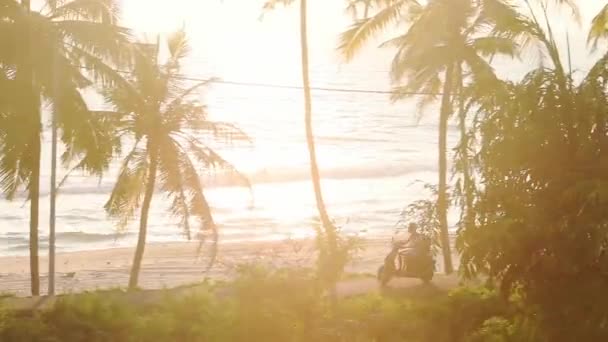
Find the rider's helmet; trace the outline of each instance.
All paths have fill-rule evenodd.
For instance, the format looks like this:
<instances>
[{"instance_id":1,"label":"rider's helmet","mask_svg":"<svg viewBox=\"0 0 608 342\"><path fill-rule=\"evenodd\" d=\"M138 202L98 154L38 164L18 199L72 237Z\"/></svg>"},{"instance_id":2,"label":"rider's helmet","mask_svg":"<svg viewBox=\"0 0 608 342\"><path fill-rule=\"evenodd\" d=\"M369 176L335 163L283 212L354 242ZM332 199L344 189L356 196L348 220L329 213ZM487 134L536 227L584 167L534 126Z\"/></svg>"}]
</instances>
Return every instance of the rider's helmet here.
<instances>
[{"instance_id":1,"label":"rider's helmet","mask_svg":"<svg viewBox=\"0 0 608 342\"><path fill-rule=\"evenodd\" d=\"M418 225L415 223L410 223L408 226L408 233L412 234L416 233L418 229Z\"/></svg>"}]
</instances>

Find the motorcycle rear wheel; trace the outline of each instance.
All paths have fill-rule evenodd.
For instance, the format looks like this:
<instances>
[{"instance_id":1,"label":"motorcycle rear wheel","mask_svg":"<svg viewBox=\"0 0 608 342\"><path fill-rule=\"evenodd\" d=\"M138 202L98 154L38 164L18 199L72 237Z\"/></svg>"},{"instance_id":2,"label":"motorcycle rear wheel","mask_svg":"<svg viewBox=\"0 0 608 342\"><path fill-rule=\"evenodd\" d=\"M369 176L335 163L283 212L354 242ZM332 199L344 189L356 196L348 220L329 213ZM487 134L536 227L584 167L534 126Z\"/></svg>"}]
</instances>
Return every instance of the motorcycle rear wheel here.
<instances>
[{"instance_id":1,"label":"motorcycle rear wheel","mask_svg":"<svg viewBox=\"0 0 608 342\"><path fill-rule=\"evenodd\" d=\"M385 287L391 279L392 277L392 275L387 272L384 265L381 265L378 269L377 274L377 278L381 286L381 287Z\"/></svg>"},{"instance_id":2,"label":"motorcycle rear wheel","mask_svg":"<svg viewBox=\"0 0 608 342\"><path fill-rule=\"evenodd\" d=\"M431 271L429 272L428 272L419 278L424 282L424 284L428 284L432 281L434 274L435 273Z\"/></svg>"}]
</instances>

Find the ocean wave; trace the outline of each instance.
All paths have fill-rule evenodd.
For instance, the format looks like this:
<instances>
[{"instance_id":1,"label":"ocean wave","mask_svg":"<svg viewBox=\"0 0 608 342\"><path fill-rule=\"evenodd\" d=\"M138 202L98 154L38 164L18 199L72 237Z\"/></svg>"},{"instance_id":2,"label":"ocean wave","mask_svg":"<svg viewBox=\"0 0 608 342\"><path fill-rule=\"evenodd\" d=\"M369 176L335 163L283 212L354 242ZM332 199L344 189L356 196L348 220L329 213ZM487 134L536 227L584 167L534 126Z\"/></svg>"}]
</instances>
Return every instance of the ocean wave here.
<instances>
[{"instance_id":1,"label":"ocean wave","mask_svg":"<svg viewBox=\"0 0 608 342\"><path fill-rule=\"evenodd\" d=\"M321 175L323 179L339 180L360 179L386 178L404 176L412 173L434 171L435 169L434 165L411 164L404 166L400 166L382 165L380 164L367 167L360 167L350 166L321 170ZM247 175L252 184L262 184L285 183L305 181L310 180L310 171L307 169L279 169L275 170L263 170ZM207 186L236 186L241 185L242 180L234 177L234 175L225 174L206 177L205 181Z\"/></svg>"},{"instance_id":2,"label":"ocean wave","mask_svg":"<svg viewBox=\"0 0 608 342\"><path fill-rule=\"evenodd\" d=\"M3 221L18 221L22 219L22 217L21 216L13 215L7 214L9 215L0 215L0 220Z\"/></svg>"},{"instance_id":3,"label":"ocean wave","mask_svg":"<svg viewBox=\"0 0 608 342\"><path fill-rule=\"evenodd\" d=\"M436 165L428 163L414 163L405 161L402 165L391 165L370 162L371 166L347 166L320 170L323 179L336 180L368 179L397 177L420 172L432 172L436 171ZM301 168L265 169L246 175L250 183L255 185L283 183L292 183L306 181L310 180L310 171L305 167ZM213 172L203 176L202 180L207 188L226 187L241 187L246 185L245 180L234 173L217 171L217 173ZM101 184L85 186L66 185L60 189L59 194L94 194L109 193L113 186L109 178ZM42 191L40 195L44 196L48 195L47 191Z\"/></svg>"},{"instance_id":4,"label":"ocean wave","mask_svg":"<svg viewBox=\"0 0 608 342\"><path fill-rule=\"evenodd\" d=\"M29 250L29 244L26 243L24 244L11 245L3 249L8 252L24 252L28 250Z\"/></svg>"},{"instance_id":5,"label":"ocean wave","mask_svg":"<svg viewBox=\"0 0 608 342\"><path fill-rule=\"evenodd\" d=\"M89 221L93 219L94 219L94 217L86 215L72 214L60 214L62 215L57 215L58 218L63 220L76 221L80 222L83 221Z\"/></svg>"},{"instance_id":6,"label":"ocean wave","mask_svg":"<svg viewBox=\"0 0 608 342\"><path fill-rule=\"evenodd\" d=\"M321 142L337 142L342 143L346 142L363 143L391 143L395 141L391 139L377 137L371 138L356 137L342 136L319 136L315 138Z\"/></svg>"},{"instance_id":7,"label":"ocean wave","mask_svg":"<svg viewBox=\"0 0 608 342\"><path fill-rule=\"evenodd\" d=\"M91 243L108 241L112 241L118 238L122 238L129 235L129 233L123 233L119 234L115 233L108 234L96 233L88 233L79 231L81 232L58 232L56 236L56 240L70 240L75 242L86 243Z\"/></svg>"},{"instance_id":8,"label":"ocean wave","mask_svg":"<svg viewBox=\"0 0 608 342\"><path fill-rule=\"evenodd\" d=\"M3 236L1 237L0 238L0 244L10 244L21 243L25 243L29 240L25 237L17 236Z\"/></svg>"},{"instance_id":9,"label":"ocean wave","mask_svg":"<svg viewBox=\"0 0 608 342\"><path fill-rule=\"evenodd\" d=\"M108 242L116 240L118 238L122 238L126 236L132 235L132 233L122 233L124 234L110 233L106 234L100 233L88 233L80 231L75 232L56 232L56 241L64 241L76 243L87 243ZM0 243L7 244L27 244L29 240L29 237L27 233L10 233L1 234L5 236L0 236ZM48 235L39 235L39 243L48 243Z\"/></svg>"}]
</instances>

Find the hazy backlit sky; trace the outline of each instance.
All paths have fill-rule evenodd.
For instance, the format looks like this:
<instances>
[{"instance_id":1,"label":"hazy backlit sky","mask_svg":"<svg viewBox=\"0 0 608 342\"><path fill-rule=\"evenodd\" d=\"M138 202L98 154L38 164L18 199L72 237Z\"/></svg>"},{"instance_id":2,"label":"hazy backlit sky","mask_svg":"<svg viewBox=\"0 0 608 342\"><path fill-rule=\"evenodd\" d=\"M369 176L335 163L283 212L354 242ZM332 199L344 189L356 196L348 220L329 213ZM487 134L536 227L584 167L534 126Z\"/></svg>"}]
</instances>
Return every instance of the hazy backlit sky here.
<instances>
[{"instance_id":1,"label":"hazy backlit sky","mask_svg":"<svg viewBox=\"0 0 608 342\"><path fill-rule=\"evenodd\" d=\"M235 77L241 80L257 80L261 77L271 81L295 81L289 75L299 75L291 69L299 67L299 32L298 1L286 8L280 6L260 20L264 0L123 0L123 18L126 25L140 32L153 33L170 32L185 24L194 48L192 59L197 62L210 62L223 77ZM309 0L309 39L312 69L316 64L345 63L335 51L339 34L345 30L352 21L345 13L346 0ZM583 19L583 29L574 26L566 14L554 16L553 24L559 40L565 41L565 27L568 27L575 64L582 68L586 67L583 54L586 45L584 34L593 15L605 4L605 0L585 0L579 2ZM379 51L371 43L365 53L354 63L365 63L366 67L372 66L380 70L388 70L391 56L390 51ZM209 70L198 70L209 77Z\"/></svg>"}]
</instances>

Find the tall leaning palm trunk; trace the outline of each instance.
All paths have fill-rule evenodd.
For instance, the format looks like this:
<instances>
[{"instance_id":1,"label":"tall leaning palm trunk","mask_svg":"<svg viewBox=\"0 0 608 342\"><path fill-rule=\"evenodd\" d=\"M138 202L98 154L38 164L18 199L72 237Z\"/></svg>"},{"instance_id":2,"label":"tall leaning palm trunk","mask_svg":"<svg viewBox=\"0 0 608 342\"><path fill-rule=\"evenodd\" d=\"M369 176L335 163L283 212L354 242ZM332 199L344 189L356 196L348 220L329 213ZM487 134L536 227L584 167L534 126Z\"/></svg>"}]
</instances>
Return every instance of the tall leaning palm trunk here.
<instances>
[{"instance_id":1,"label":"tall leaning palm trunk","mask_svg":"<svg viewBox=\"0 0 608 342\"><path fill-rule=\"evenodd\" d=\"M55 296L55 275L56 227L56 209L57 187L57 163L58 127L57 113L53 112L51 119L51 164L49 210L49 234L48 277L48 296ZM57 58L55 58L53 73L53 91L56 98L59 94L59 83L58 81L61 76L59 73L59 66Z\"/></svg>"},{"instance_id":2,"label":"tall leaning palm trunk","mask_svg":"<svg viewBox=\"0 0 608 342\"><path fill-rule=\"evenodd\" d=\"M158 159L155 147L150 143L148 143L148 149L151 151L150 156L148 172L145 188L144 198L142 204L138 240L129 280L129 290L133 290L137 287L146 243L147 231L149 212L155 188L158 165Z\"/></svg>"},{"instance_id":3,"label":"tall leaning palm trunk","mask_svg":"<svg viewBox=\"0 0 608 342\"><path fill-rule=\"evenodd\" d=\"M328 238L331 239L334 234L332 227L333 227L326 209L323 197L319 170L317 162L312 120L312 104L309 73L308 36L307 35L307 0L300 0L300 6L301 51L302 67L302 76L304 93L305 115L305 124L307 144L309 154L311 174L316 203L322 225L327 230Z\"/></svg>"},{"instance_id":4,"label":"tall leaning palm trunk","mask_svg":"<svg viewBox=\"0 0 608 342\"><path fill-rule=\"evenodd\" d=\"M48 295L52 297L55 293L55 247L56 235L55 231L56 211L57 183L56 185L57 173L57 146L58 142L57 127L57 121L56 114L53 114L51 132L52 130L51 139L51 168L50 191L49 225L49 250L48 263L49 261L48 270Z\"/></svg>"},{"instance_id":5,"label":"tall leaning palm trunk","mask_svg":"<svg viewBox=\"0 0 608 342\"><path fill-rule=\"evenodd\" d=\"M24 22L26 35L28 40L22 55L21 66L18 70L17 78L23 90L22 98L20 102L22 113L33 127L32 133L28 140L31 147L30 152L31 172L28 189L30 204L30 229L29 240L30 262L31 292L34 297L40 295L39 270L39 259L38 255L39 245L39 234L38 230L39 222L39 200L40 178L41 134L41 126L40 99L33 87L33 76L32 47L31 40L32 34L30 25L30 21ZM31 7L30 0L22 0L21 4L25 12L29 14Z\"/></svg>"},{"instance_id":6,"label":"tall leaning palm trunk","mask_svg":"<svg viewBox=\"0 0 608 342\"><path fill-rule=\"evenodd\" d=\"M444 85L440 111L438 155L439 161L439 181L437 206L441 237L442 252L444 259L444 265L446 274L452 274L453 268L447 218L448 205L447 192L447 133L448 121L452 111L452 103L451 96L453 89L454 67L452 63L446 67Z\"/></svg>"},{"instance_id":7,"label":"tall leaning palm trunk","mask_svg":"<svg viewBox=\"0 0 608 342\"><path fill-rule=\"evenodd\" d=\"M41 141L41 133L39 127L31 138L32 150L31 148L33 165L29 188L30 206L30 244L29 242L30 253L31 292L33 296L38 296L40 293L39 266L39 203L40 181L40 177ZM38 106L37 110L37 117L41 120L40 109Z\"/></svg>"},{"instance_id":8,"label":"tall leaning palm trunk","mask_svg":"<svg viewBox=\"0 0 608 342\"><path fill-rule=\"evenodd\" d=\"M460 136L459 151L460 156L459 160L462 177L462 191L461 196L465 196L462 208L462 226L468 228L472 227L475 221L475 214L473 209L474 197L474 186L471 169L471 158L469 155L469 148L470 140L467 129L467 114L470 108L466 103L467 98L465 94L463 79L463 73L462 65L458 65L456 70L458 79L456 85L458 88L458 105L458 124Z\"/></svg>"}]
</instances>

